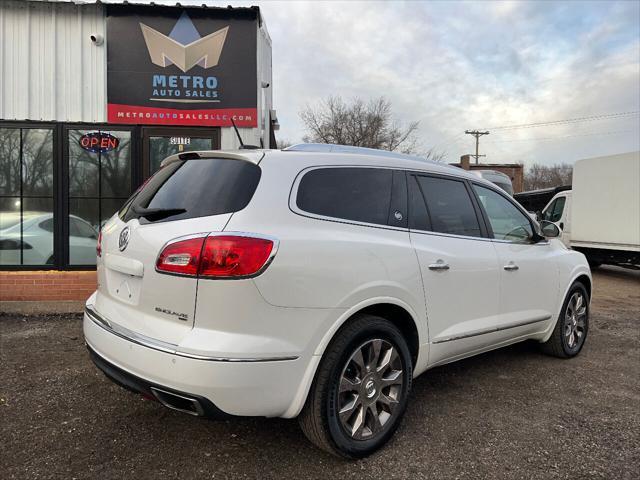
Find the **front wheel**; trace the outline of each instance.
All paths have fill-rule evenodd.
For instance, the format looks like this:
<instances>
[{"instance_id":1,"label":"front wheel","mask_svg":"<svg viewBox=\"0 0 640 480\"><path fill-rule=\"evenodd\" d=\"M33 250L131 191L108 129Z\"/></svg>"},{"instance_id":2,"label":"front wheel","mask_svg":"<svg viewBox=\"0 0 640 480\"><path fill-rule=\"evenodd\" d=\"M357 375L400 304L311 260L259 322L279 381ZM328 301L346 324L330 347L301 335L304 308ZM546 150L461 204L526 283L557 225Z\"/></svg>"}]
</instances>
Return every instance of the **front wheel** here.
<instances>
[{"instance_id":1,"label":"front wheel","mask_svg":"<svg viewBox=\"0 0 640 480\"><path fill-rule=\"evenodd\" d=\"M325 352L304 408L298 419L305 435L317 446L331 453L348 458L359 458L369 455L386 443L397 428L405 411L413 375L411 357L407 343L402 334L392 323L380 317L363 314L352 321L338 333Z\"/></svg>"},{"instance_id":2,"label":"front wheel","mask_svg":"<svg viewBox=\"0 0 640 480\"><path fill-rule=\"evenodd\" d=\"M544 353L561 358L570 358L576 356L580 351L584 344L588 333L589 323L589 299L587 291L582 283L576 281L569 290L553 332L551 336L542 346Z\"/></svg>"}]
</instances>

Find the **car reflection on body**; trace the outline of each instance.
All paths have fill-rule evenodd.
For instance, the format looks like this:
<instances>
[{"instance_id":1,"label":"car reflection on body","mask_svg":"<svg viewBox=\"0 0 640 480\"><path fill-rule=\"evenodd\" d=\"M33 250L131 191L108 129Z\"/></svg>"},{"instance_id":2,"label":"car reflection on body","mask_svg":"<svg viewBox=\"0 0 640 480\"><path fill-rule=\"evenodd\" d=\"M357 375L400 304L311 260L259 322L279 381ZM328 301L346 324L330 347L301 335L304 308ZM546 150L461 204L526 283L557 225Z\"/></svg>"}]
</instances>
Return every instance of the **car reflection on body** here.
<instances>
[{"instance_id":1,"label":"car reflection on body","mask_svg":"<svg viewBox=\"0 0 640 480\"><path fill-rule=\"evenodd\" d=\"M0 260L3 265L38 264L53 264L53 214L44 212L23 212L21 223L19 212L0 212ZM87 265L95 264L95 248L98 234L92 225L77 216L69 215L69 246L70 264Z\"/></svg>"}]
</instances>

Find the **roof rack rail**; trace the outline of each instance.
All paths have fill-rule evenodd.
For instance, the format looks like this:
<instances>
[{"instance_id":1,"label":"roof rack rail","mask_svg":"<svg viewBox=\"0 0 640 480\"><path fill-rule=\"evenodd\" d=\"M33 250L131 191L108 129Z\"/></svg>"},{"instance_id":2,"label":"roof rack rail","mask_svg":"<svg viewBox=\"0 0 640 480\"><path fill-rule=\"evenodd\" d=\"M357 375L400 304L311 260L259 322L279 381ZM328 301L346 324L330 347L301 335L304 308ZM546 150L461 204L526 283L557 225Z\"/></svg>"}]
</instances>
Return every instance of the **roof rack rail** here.
<instances>
[{"instance_id":1,"label":"roof rack rail","mask_svg":"<svg viewBox=\"0 0 640 480\"><path fill-rule=\"evenodd\" d=\"M309 152L324 153L345 153L386 157L411 160L428 161L422 157L390 151L363 147L331 144L313 143L302 143L293 145L282 150L283 151Z\"/></svg>"}]
</instances>

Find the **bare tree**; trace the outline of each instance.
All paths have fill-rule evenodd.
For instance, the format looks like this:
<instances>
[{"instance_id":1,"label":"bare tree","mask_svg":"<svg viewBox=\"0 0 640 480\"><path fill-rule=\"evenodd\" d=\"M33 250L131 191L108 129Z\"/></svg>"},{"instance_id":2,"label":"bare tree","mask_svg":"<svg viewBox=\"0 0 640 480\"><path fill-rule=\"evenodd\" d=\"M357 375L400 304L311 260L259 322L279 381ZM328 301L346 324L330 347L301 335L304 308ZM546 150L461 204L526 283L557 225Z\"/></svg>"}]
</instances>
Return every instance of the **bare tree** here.
<instances>
[{"instance_id":1,"label":"bare tree","mask_svg":"<svg viewBox=\"0 0 640 480\"><path fill-rule=\"evenodd\" d=\"M533 164L525 171L524 180L524 191L558 187L556 186L570 185L572 181L572 176L573 166L569 164L563 163L564 164L549 165Z\"/></svg>"},{"instance_id":2,"label":"bare tree","mask_svg":"<svg viewBox=\"0 0 640 480\"><path fill-rule=\"evenodd\" d=\"M288 139L278 139L280 140L276 140L276 148L279 149L284 149L288 147L293 145L293 143Z\"/></svg>"},{"instance_id":3,"label":"bare tree","mask_svg":"<svg viewBox=\"0 0 640 480\"><path fill-rule=\"evenodd\" d=\"M393 118L391 103L383 97L366 102L356 97L348 103L338 96L333 96L326 99L316 106L306 106L299 114L309 133L304 138L304 142L315 142L357 146L416 154L419 149L416 135L419 123L415 121L405 125Z\"/></svg>"}]
</instances>

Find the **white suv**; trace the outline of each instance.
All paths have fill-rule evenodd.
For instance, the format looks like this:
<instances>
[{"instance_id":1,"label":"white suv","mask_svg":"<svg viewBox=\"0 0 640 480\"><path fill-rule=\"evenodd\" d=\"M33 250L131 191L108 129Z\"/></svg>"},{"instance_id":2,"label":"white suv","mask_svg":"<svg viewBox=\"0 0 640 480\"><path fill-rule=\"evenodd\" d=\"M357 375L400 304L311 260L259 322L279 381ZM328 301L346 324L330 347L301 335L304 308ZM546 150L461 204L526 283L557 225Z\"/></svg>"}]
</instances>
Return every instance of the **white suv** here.
<instances>
[{"instance_id":1,"label":"white suv","mask_svg":"<svg viewBox=\"0 0 640 480\"><path fill-rule=\"evenodd\" d=\"M545 350L563 359L579 353L587 335L592 279L584 255L567 249L555 238L559 229L550 223L541 229L515 201L494 185L460 169L387 152L331 146L303 145L281 151L191 152L166 158L162 169L146 182L103 228L98 246L98 291L87 300L84 322L85 337L93 362L116 383L176 410L204 417L247 416L298 418L307 438L323 449L350 458L365 456L384 444L395 431L405 410L413 378L432 367L527 339L541 342Z\"/></svg>"}]
</instances>

